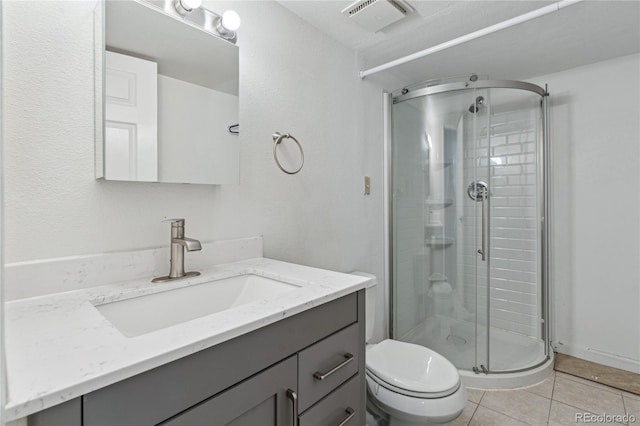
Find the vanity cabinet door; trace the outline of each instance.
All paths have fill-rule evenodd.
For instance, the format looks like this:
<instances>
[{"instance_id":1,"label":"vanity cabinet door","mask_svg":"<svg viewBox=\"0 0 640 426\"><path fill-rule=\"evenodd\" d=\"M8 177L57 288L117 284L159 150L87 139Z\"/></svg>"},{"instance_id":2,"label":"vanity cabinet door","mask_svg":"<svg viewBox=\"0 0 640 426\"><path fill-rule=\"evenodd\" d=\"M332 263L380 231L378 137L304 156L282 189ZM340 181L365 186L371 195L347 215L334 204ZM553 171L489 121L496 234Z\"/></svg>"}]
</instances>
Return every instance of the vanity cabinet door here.
<instances>
[{"instance_id":1,"label":"vanity cabinet door","mask_svg":"<svg viewBox=\"0 0 640 426\"><path fill-rule=\"evenodd\" d=\"M297 356L294 355L235 386L213 397L160 424L164 426L191 426L195 425L210 426L232 425L237 426L293 426L294 410L293 401L288 398L287 390L297 391Z\"/></svg>"}]
</instances>

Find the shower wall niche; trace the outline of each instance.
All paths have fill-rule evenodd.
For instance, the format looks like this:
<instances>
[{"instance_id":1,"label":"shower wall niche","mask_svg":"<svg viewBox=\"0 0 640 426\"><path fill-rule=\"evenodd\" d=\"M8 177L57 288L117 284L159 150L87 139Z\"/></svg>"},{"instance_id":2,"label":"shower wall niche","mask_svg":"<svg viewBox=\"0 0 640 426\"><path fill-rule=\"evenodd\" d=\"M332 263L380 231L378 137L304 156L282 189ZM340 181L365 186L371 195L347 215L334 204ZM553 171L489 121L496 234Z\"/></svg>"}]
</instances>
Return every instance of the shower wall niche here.
<instances>
[{"instance_id":1,"label":"shower wall niche","mask_svg":"<svg viewBox=\"0 0 640 426\"><path fill-rule=\"evenodd\" d=\"M460 369L478 373L510 372L538 367L549 359L548 334L545 330L547 294L543 271L545 251L545 228L543 220L545 208L544 133L545 91L539 87L525 83L478 81L427 86L394 96L391 108L391 199L390 212L392 284L392 334L394 338L426 346L444 355Z\"/></svg>"}]
</instances>

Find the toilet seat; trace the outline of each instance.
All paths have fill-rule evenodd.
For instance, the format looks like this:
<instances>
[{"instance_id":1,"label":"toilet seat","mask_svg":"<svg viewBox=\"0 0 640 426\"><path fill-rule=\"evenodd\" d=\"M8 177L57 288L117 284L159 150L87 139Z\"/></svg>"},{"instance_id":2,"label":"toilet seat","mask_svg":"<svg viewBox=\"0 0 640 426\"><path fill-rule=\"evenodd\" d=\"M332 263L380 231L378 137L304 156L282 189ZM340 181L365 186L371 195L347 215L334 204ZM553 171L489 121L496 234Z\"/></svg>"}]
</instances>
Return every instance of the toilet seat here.
<instances>
[{"instance_id":1,"label":"toilet seat","mask_svg":"<svg viewBox=\"0 0 640 426\"><path fill-rule=\"evenodd\" d=\"M452 388L442 392L427 393L417 392L410 390L400 388L389 383L378 377L370 370L366 368L366 376L378 385L394 393L415 398L426 399L436 399L446 397L456 392L460 387L462 383L458 382L458 385Z\"/></svg>"},{"instance_id":2,"label":"toilet seat","mask_svg":"<svg viewBox=\"0 0 640 426\"><path fill-rule=\"evenodd\" d=\"M373 400L374 405L390 415L390 426L423 425L429 423L446 423L456 418L463 410L467 401L466 392L464 386L459 386L455 392L448 396L441 398L416 398L400 394L377 384L373 379L373 374L366 374L366 378L368 393Z\"/></svg>"},{"instance_id":3,"label":"toilet seat","mask_svg":"<svg viewBox=\"0 0 640 426\"><path fill-rule=\"evenodd\" d=\"M370 348L366 353L366 364L367 372L372 380L389 390L403 395L426 399L442 398L451 395L460 388L460 379L457 370L454 365L441 355L425 347L409 343L387 339Z\"/></svg>"}]
</instances>

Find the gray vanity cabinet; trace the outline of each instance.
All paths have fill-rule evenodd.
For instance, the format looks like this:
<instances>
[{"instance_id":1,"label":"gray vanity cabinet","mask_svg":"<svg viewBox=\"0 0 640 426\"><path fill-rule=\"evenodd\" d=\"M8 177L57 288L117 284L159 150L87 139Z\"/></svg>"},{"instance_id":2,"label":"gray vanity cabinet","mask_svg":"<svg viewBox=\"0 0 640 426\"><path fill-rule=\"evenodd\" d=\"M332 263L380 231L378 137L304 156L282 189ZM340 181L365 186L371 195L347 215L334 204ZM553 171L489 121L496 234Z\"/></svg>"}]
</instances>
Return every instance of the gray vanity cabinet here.
<instances>
[{"instance_id":1,"label":"gray vanity cabinet","mask_svg":"<svg viewBox=\"0 0 640 426\"><path fill-rule=\"evenodd\" d=\"M363 425L365 417L364 346L365 332L364 291L359 291L266 326L254 331L87 394L68 403L34 414L28 418L28 426L141 426L146 425L191 426L243 425L250 426L294 426L294 419L302 426L342 425L347 426Z\"/></svg>"}]
</instances>

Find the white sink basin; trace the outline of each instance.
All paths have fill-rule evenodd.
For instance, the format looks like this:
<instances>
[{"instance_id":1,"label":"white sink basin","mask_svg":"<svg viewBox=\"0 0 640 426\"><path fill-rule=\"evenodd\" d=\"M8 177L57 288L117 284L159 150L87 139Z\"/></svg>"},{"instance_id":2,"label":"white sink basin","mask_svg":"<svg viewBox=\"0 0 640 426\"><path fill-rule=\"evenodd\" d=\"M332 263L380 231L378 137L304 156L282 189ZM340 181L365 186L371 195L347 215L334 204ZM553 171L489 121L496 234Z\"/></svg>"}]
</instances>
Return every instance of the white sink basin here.
<instances>
[{"instance_id":1,"label":"white sink basin","mask_svg":"<svg viewBox=\"0 0 640 426\"><path fill-rule=\"evenodd\" d=\"M274 298L282 294L299 288L299 286L251 274L247 274L203 283L100 305L95 306L118 330L128 337L133 337L246 304L256 301Z\"/></svg>"}]
</instances>

